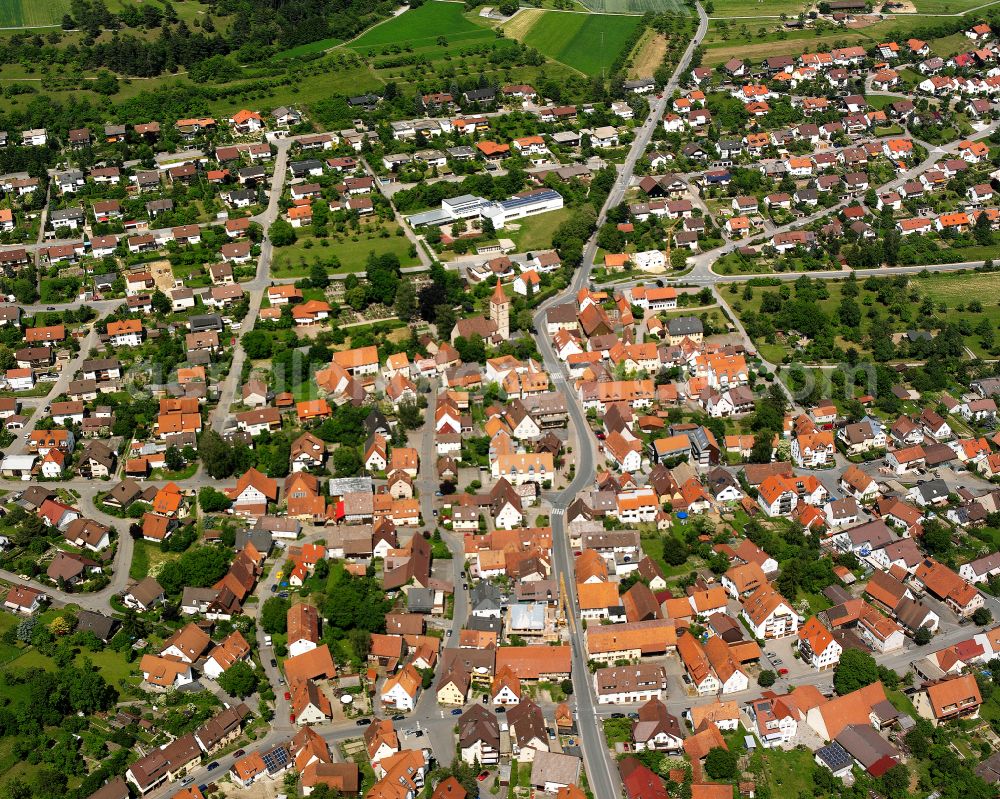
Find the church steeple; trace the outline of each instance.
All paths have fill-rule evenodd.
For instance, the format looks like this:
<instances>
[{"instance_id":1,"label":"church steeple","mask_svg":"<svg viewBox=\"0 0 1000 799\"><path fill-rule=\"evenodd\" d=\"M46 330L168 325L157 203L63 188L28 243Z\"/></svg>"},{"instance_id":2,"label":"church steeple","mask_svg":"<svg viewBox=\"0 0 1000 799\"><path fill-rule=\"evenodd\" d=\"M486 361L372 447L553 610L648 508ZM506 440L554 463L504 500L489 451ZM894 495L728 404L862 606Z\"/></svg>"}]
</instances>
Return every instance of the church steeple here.
<instances>
[{"instance_id":1,"label":"church steeple","mask_svg":"<svg viewBox=\"0 0 1000 799\"><path fill-rule=\"evenodd\" d=\"M498 335L505 340L509 338L510 331L509 324L509 314L511 302L504 291L498 278L495 289L490 299L490 319L496 323Z\"/></svg>"}]
</instances>

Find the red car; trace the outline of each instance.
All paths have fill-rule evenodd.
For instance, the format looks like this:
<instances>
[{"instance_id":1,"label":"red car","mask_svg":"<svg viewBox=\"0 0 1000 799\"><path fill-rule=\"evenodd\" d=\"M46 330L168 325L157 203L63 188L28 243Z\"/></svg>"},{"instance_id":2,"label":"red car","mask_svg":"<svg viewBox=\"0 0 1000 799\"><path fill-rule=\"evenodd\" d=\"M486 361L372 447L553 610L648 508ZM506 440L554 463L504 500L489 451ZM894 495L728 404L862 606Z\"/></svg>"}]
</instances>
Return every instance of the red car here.
<instances>
[{"instance_id":1,"label":"red car","mask_svg":"<svg viewBox=\"0 0 1000 799\"><path fill-rule=\"evenodd\" d=\"M285 691L287 692L284 692L284 699L286 700L290 700L291 696L291 695L289 691Z\"/></svg>"},{"instance_id":2,"label":"red car","mask_svg":"<svg viewBox=\"0 0 1000 799\"><path fill-rule=\"evenodd\" d=\"M478 781L483 781L489 776L489 772L487 771L483 771L477 776Z\"/></svg>"},{"instance_id":3,"label":"red car","mask_svg":"<svg viewBox=\"0 0 1000 799\"><path fill-rule=\"evenodd\" d=\"M295 721L295 714L293 713L289 715L290 723L294 723Z\"/></svg>"},{"instance_id":4,"label":"red car","mask_svg":"<svg viewBox=\"0 0 1000 799\"><path fill-rule=\"evenodd\" d=\"M780 668L778 671L779 675L783 676L788 674L788 669L786 668Z\"/></svg>"}]
</instances>

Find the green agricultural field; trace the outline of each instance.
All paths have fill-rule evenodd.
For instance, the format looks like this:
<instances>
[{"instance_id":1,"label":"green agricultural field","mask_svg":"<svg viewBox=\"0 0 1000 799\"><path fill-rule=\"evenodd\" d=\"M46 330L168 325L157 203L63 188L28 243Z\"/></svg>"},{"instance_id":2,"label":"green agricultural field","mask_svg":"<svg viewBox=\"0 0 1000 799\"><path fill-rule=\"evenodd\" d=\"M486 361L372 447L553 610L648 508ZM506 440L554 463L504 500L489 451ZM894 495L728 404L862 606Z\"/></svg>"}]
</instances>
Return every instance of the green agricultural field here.
<instances>
[{"instance_id":1,"label":"green agricultural field","mask_svg":"<svg viewBox=\"0 0 1000 799\"><path fill-rule=\"evenodd\" d=\"M489 28L475 24L464 15L464 6L457 3L430 1L421 6L375 26L346 45L353 49L366 52L390 45L405 45L413 47L432 45L442 36L450 43L464 43L482 39L493 39L494 35Z\"/></svg>"},{"instance_id":2,"label":"green agricultural field","mask_svg":"<svg viewBox=\"0 0 1000 799\"><path fill-rule=\"evenodd\" d=\"M594 14L590 15L556 12L544 12L526 32L522 40L546 56L563 63L587 75L597 75L611 66L625 46L628 39L640 21L638 17Z\"/></svg>"},{"instance_id":3,"label":"green agricultural field","mask_svg":"<svg viewBox=\"0 0 1000 799\"><path fill-rule=\"evenodd\" d=\"M593 12L616 14L643 14L647 12L660 13L668 12L681 13L690 13L689 7L681 0L583 0L583 4Z\"/></svg>"},{"instance_id":4,"label":"green agricultural field","mask_svg":"<svg viewBox=\"0 0 1000 799\"><path fill-rule=\"evenodd\" d=\"M64 15L70 11L70 0L0 0L0 27L35 27L59 25Z\"/></svg>"},{"instance_id":5,"label":"green agricultural field","mask_svg":"<svg viewBox=\"0 0 1000 799\"><path fill-rule=\"evenodd\" d=\"M308 43L280 52L275 55L276 59L296 58L321 53L336 46L342 44L342 40L334 38L329 38Z\"/></svg>"},{"instance_id":6,"label":"green agricultural field","mask_svg":"<svg viewBox=\"0 0 1000 799\"><path fill-rule=\"evenodd\" d=\"M749 23L755 23L758 18L771 16L778 17L783 13L789 16L795 16L801 12L805 12L812 4L803 0L711 0L714 7L710 15L712 18L729 17L746 17Z\"/></svg>"}]
</instances>

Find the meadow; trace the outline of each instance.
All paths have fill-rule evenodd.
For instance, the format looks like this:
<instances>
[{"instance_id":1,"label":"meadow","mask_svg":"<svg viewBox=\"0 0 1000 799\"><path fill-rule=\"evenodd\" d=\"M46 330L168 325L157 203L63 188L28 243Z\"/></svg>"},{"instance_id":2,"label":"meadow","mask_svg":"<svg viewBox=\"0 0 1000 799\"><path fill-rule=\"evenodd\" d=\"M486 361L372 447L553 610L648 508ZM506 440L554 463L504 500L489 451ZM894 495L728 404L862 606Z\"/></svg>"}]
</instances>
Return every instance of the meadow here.
<instances>
[{"instance_id":1,"label":"meadow","mask_svg":"<svg viewBox=\"0 0 1000 799\"><path fill-rule=\"evenodd\" d=\"M276 277L298 277L308 275L313 262L323 262L335 255L340 262L339 268L327 270L332 273L364 272L369 253L373 252L377 255L394 254L399 258L402 268L419 265L419 259L409 255L410 241L406 237L395 235L400 228L394 221L382 225L366 224L360 234L356 234L357 242L348 237L338 241L331 237L325 241L300 232L299 241L289 246L275 249L272 271ZM385 237L381 235L383 229L391 235Z\"/></svg>"},{"instance_id":2,"label":"meadow","mask_svg":"<svg viewBox=\"0 0 1000 799\"><path fill-rule=\"evenodd\" d=\"M710 18L735 17L746 17L749 22L753 22L758 18L771 16L778 17L783 14L793 17L811 7L812 4L803 0L711 0L713 8L710 14Z\"/></svg>"},{"instance_id":3,"label":"meadow","mask_svg":"<svg viewBox=\"0 0 1000 799\"><path fill-rule=\"evenodd\" d=\"M0 28L7 27L34 27L59 25L63 16L70 11L70 0L0 0Z\"/></svg>"},{"instance_id":4,"label":"meadow","mask_svg":"<svg viewBox=\"0 0 1000 799\"><path fill-rule=\"evenodd\" d=\"M998 4L987 0L913 0L917 12L921 14L961 14L973 9L985 9L985 7Z\"/></svg>"},{"instance_id":5,"label":"meadow","mask_svg":"<svg viewBox=\"0 0 1000 799\"><path fill-rule=\"evenodd\" d=\"M928 297L937 305L943 302L946 306L945 319L954 322L964 321L973 329L985 317L995 329L1000 322L1000 305L985 298L996 297L1000 291L1000 273L970 272L961 273L932 273L922 276L912 275L908 285L909 289L916 291L921 298ZM726 291L723 296L741 319L748 311L760 312L763 295L778 292L780 287L768 286L752 288L753 299L745 300ZM843 280L825 280L830 297L817 303L827 317L835 319L842 296ZM780 362L789 349L779 343L773 344L757 341L759 352L772 363ZM966 346L979 357L992 357L983 347L979 337L974 334L965 337ZM858 274L860 292L857 301L864 309L867 301L875 304L875 294L864 288L863 283L867 275ZM894 333L920 326L919 319L908 323L899 321L890 315L887 320ZM983 309L979 311L970 311L966 306L970 299L981 298ZM866 357L869 353L862 346L845 342L838 337L838 345L855 347ZM912 304L918 308L921 299Z\"/></svg>"},{"instance_id":6,"label":"meadow","mask_svg":"<svg viewBox=\"0 0 1000 799\"><path fill-rule=\"evenodd\" d=\"M547 57L561 62L586 75L597 75L608 69L617 58L640 21L640 17L626 16L553 12L544 12L536 17L533 24L519 37L525 44L536 49Z\"/></svg>"},{"instance_id":7,"label":"meadow","mask_svg":"<svg viewBox=\"0 0 1000 799\"><path fill-rule=\"evenodd\" d=\"M404 45L415 48L434 44L443 37L448 43L467 43L482 39L493 39L494 35L490 28L476 24L464 15L464 5L448 2L427 2L421 6L373 27L346 45L352 49L374 55L377 49L393 45Z\"/></svg>"}]
</instances>

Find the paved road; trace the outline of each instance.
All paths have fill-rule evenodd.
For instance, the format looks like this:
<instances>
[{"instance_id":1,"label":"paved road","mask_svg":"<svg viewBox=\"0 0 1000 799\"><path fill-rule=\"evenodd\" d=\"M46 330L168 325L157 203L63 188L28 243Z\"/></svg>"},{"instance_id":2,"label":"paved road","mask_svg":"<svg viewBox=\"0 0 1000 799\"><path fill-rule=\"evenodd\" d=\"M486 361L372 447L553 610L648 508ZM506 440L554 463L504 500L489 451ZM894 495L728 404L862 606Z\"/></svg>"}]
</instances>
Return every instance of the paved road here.
<instances>
[{"instance_id":1,"label":"paved road","mask_svg":"<svg viewBox=\"0 0 1000 799\"><path fill-rule=\"evenodd\" d=\"M595 476L597 458L584 411L578 396L566 379L561 363L555 355L546 331L545 316L549 307L571 299L587 284L597 248L595 235L585 248L583 265L565 290L539 306L534 315L535 338L548 373L552 375L557 389L571 400L567 403L578 446L574 454L575 474L570 484L552 499L551 523L553 531L553 551L554 573L566 589L561 598L568 617L572 657L572 676L580 742L589 783L596 797L607 799L620 796L622 788L618 770L609 754L601 726L598 722L595 695L577 617L573 562L565 527L565 510L578 494L592 484ZM636 162L642 156L680 78L687 69L694 50L707 33L708 19L700 3L696 5L700 21L696 33L659 100L651 106L649 116L636 136L622 170L599 215L598 226L604 223L608 209L621 202L630 183Z\"/></svg>"}]
</instances>

